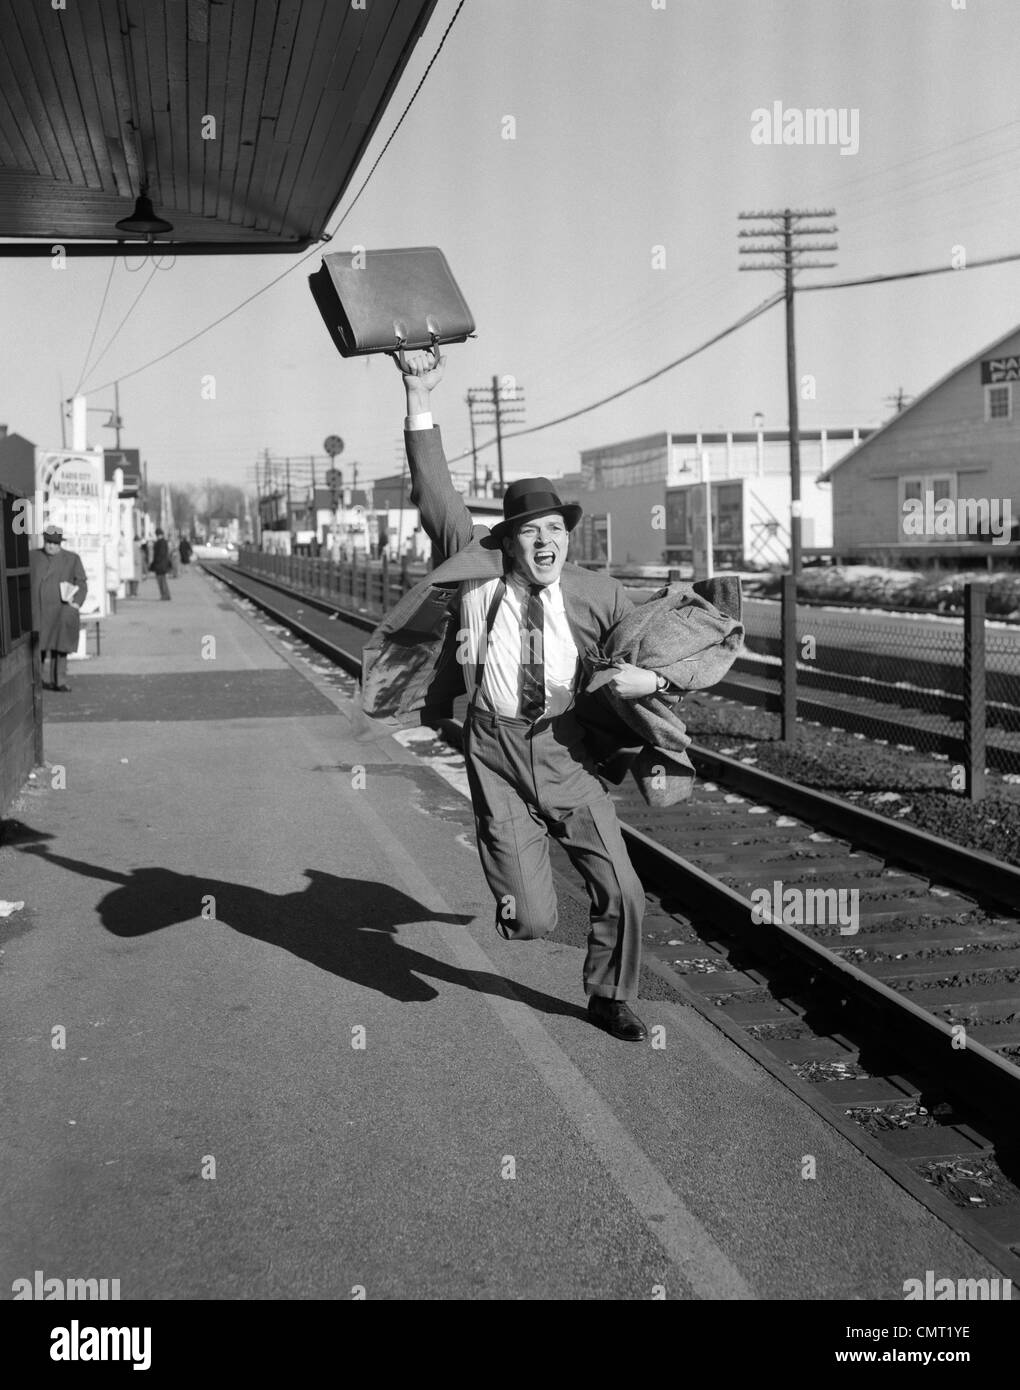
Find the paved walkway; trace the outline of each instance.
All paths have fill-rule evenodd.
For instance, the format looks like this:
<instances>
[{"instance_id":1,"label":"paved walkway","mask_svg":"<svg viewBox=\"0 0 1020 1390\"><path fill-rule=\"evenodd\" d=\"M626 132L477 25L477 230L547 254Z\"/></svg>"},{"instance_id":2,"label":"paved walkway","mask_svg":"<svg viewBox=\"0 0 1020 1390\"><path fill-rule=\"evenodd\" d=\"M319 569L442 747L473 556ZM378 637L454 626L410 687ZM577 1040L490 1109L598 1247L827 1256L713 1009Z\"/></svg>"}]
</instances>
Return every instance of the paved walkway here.
<instances>
[{"instance_id":1,"label":"paved walkway","mask_svg":"<svg viewBox=\"0 0 1020 1390\"><path fill-rule=\"evenodd\" d=\"M562 940L514 945L497 938L465 801L392 737L359 743L350 725L349 681L255 624L208 576L185 571L166 605L149 585L104 625L102 657L71 665L71 695L47 694L46 772L13 810L22 827L0 851L0 896L26 905L0 924L4 989L0 1241L0 1290L21 1276L120 1278L122 1298L346 1298L361 1285L369 1298L632 1299L792 1299L901 1298L905 1278L994 1276L992 1268L697 1013L669 1003L643 1003L645 1021L664 1030L665 1047L623 1045L588 1025L583 1014L580 951ZM801 1178L804 1156L814 1155L817 1178Z\"/></svg>"}]
</instances>

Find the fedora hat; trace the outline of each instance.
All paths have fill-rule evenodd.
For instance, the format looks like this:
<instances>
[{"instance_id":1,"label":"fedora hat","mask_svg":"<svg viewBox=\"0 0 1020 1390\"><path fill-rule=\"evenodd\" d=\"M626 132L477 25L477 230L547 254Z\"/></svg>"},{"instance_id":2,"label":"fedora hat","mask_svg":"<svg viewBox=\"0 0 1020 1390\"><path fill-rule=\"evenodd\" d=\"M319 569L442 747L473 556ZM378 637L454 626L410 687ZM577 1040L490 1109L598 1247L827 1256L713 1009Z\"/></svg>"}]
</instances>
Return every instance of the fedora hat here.
<instances>
[{"instance_id":1,"label":"fedora hat","mask_svg":"<svg viewBox=\"0 0 1020 1390\"><path fill-rule=\"evenodd\" d=\"M547 478L537 477L512 482L507 488L503 498L503 520L491 528L491 536L499 541L508 536L517 525L529 518L555 512L562 514L568 531L573 531L582 515L582 507L574 503L563 503Z\"/></svg>"},{"instance_id":2,"label":"fedora hat","mask_svg":"<svg viewBox=\"0 0 1020 1390\"><path fill-rule=\"evenodd\" d=\"M44 541L48 541L63 542L63 532L58 526L51 524L46 526L43 535Z\"/></svg>"}]
</instances>

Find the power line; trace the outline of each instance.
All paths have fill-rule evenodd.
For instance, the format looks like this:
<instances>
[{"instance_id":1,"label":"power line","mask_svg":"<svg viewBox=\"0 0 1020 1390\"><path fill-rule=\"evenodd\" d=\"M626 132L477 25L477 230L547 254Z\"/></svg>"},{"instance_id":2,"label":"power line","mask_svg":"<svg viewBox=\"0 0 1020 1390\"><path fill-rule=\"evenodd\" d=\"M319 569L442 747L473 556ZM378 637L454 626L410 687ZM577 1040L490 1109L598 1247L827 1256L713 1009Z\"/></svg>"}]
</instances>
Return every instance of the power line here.
<instances>
[{"instance_id":1,"label":"power line","mask_svg":"<svg viewBox=\"0 0 1020 1390\"><path fill-rule=\"evenodd\" d=\"M126 372L121 373L117 379L124 381L146 370L178 352L224 322L273 287L307 260L319 252L319 246L317 245L310 251L282 273L247 297L233 308L180 343L141 366ZM92 388L93 392L102 391L114 383L110 381L101 386Z\"/></svg>"},{"instance_id":2,"label":"power line","mask_svg":"<svg viewBox=\"0 0 1020 1390\"><path fill-rule=\"evenodd\" d=\"M760 316L785 299L785 290L779 292L691 351L646 377L581 409L531 427L503 435L505 439L517 438L545 430L591 412L637 389L691 359ZM953 267L944 266L850 280L798 286L798 292L850 287L944 273L960 273ZM1020 260L1020 252L969 262L966 268L977 268ZM492 446L496 441L494 437L475 446L478 452ZM455 463L471 455L472 450L468 449L448 460Z\"/></svg>"},{"instance_id":3,"label":"power line","mask_svg":"<svg viewBox=\"0 0 1020 1390\"><path fill-rule=\"evenodd\" d=\"M110 267L105 288L97 317L94 326L78 383L73 393L74 396L78 395L87 372L90 358L106 303L114 270L116 265L116 258L112 258L110 263Z\"/></svg>"},{"instance_id":4,"label":"power line","mask_svg":"<svg viewBox=\"0 0 1020 1390\"><path fill-rule=\"evenodd\" d=\"M970 261L958 267L950 265L887 274L883 274L841 281L818 283L799 286L798 292L814 291L867 285L936 275L945 273L959 274L961 270L968 270L1020 260L1020 252Z\"/></svg>"},{"instance_id":5,"label":"power line","mask_svg":"<svg viewBox=\"0 0 1020 1390\"><path fill-rule=\"evenodd\" d=\"M537 425L503 435L504 439L517 438L545 430L587 414L632 392L685 363L762 315L784 299L784 293L780 291L692 350L645 377L612 394L575 411ZM477 446L478 451L492 446L496 441L494 437ZM455 462L472 454L470 448L448 461Z\"/></svg>"},{"instance_id":6,"label":"power line","mask_svg":"<svg viewBox=\"0 0 1020 1390\"><path fill-rule=\"evenodd\" d=\"M90 371L95 372L99 364L115 341L130 316L133 312L157 272L158 266L153 264L148 278L143 283L133 301L104 348L92 365Z\"/></svg>"},{"instance_id":7,"label":"power line","mask_svg":"<svg viewBox=\"0 0 1020 1390\"><path fill-rule=\"evenodd\" d=\"M824 186L837 193L843 193L847 187L881 177L912 164L948 153L951 150L978 140L985 140L990 136L1020 124L1020 120L1014 119L999 125L963 138L948 145L925 151L901 161L853 178Z\"/></svg>"},{"instance_id":8,"label":"power line","mask_svg":"<svg viewBox=\"0 0 1020 1390\"><path fill-rule=\"evenodd\" d=\"M444 32L434 53L398 121L349 207L335 230L340 227L350 214L401 126L426 80L444 45L446 40L464 5L465 0L459 0L457 7Z\"/></svg>"},{"instance_id":9,"label":"power line","mask_svg":"<svg viewBox=\"0 0 1020 1390\"><path fill-rule=\"evenodd\" d=\"M117 379L124 381L148 369L188 346L206 333L217 327L277 284L307 261L321 251L318 244L279 275L247 297L233 308L172 348L139 367L127 372L121 373ZM412 106L441 50L452 27L464 6L465 0L460 1L421 79L379 155L351 203L332 232L323 234L321 241L330 241L346 221ZM101 391L113 383L109 382L92 390Z\"/></svg>"}]
</instances>

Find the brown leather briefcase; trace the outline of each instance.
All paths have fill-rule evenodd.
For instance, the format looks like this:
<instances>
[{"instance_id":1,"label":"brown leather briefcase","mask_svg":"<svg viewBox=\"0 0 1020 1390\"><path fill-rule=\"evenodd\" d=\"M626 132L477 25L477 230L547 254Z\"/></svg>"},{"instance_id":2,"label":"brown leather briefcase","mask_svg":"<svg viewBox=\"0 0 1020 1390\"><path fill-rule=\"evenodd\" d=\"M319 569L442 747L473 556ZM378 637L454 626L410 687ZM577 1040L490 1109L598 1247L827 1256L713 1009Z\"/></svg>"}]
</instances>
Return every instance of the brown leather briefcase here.
<instances>
[{"instance_id":1,"label":"brown leather briefcase","mask_svg":"<svg viewBox=\"0 0 1020 1390\"><path fill-rule=\"evenodd\" d=\"M325 254L321 269L308 277L312 293L336 347L344 357L409 349L425 349L446 343L461 342L474 334L474 320L440 249L436 246Z\"/></svg>"}]
</instances>

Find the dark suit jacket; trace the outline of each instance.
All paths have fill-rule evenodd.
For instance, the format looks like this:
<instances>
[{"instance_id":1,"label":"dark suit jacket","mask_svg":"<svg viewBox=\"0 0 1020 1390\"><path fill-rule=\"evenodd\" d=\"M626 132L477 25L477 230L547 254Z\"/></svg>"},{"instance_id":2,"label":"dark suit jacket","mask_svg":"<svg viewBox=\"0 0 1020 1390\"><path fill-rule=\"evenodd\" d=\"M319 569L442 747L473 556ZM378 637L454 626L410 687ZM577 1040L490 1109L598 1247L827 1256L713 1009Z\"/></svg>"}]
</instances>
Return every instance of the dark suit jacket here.
<instances>
[{"instance_id":1,"label":"dark suit jacket","mask_svg":"<svg viewBox=\"0 0 1020 1390\"><path fill-rule=\"evenodd\" d=\"M402 720L419 712L423 720L449 716L454 699L465 692L463 667L456 659L462 585L466 581L496 577L505 572L505 555L486 527L474 526L462 497L453 487L437 426L430 431L408 432L405 436L412 479L411 498L419 510L424 529L443 561L427 578L406 594L376 629L363 651L362 707L372 717ZM617 621L634 606L621 584L612 577L566 563L560 579L566 616L580 654L596 653Z\"/></svg>"}]
</instances>

